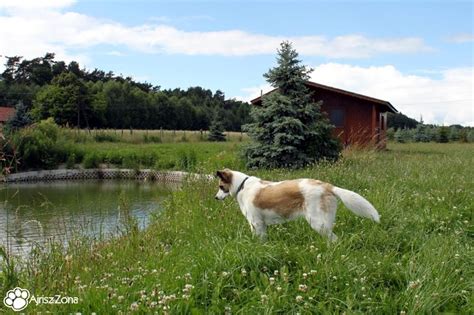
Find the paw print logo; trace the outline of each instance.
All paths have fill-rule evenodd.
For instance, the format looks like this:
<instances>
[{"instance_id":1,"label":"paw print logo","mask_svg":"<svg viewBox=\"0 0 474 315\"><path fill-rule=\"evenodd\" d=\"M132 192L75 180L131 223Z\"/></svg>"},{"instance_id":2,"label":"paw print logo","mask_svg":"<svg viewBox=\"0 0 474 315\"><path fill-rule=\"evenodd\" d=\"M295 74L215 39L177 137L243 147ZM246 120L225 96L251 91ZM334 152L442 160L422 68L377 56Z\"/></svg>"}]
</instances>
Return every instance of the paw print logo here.
<instances>
[{"instance_id":1,"label":"paw print logo","mask_svg":"<svg viewBox=\"0 0 474 315\"><path fill-rule=\"evenodd\" d=\"M15 311L20 311L24 309L28 304L28 300L30 296L30 294L28 290L17 287L15 289L8 291L3 301L6 306L9 307Z\"/></svg>"}]
</instances>

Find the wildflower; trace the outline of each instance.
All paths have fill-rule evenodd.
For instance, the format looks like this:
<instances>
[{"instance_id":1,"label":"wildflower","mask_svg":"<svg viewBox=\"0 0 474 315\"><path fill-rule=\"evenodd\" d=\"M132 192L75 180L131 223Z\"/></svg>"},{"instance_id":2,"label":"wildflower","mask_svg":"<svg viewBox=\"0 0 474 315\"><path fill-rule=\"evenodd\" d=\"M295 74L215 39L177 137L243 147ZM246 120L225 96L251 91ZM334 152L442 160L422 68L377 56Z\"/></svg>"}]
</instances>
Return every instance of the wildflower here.
<instances>
[{"instance_id":1,"label":"wildflower","mask_svg":"<svg viewBox=\"0 0 474 315\"><path fill-rule=\"evenodd\" d=\"M138 310L139 306L137 302L133 302L130 307L131 310L133 311Z\"/></svg>"},{"instance_id":2,"label":"wildflower","mask_svg":"<svg viewBox=\"0 0 474 315\"><path fill-rule=\"evenodd\" d=\"M245 277L247 274L247 272L245 268L242 268L241 271L241 275Z\"/></svg>"},{"instance_id":3,"label":"wildflower","mask_svg":"<svg viewBox=\"0 0 474 315\"><path fill-rule=\"evenodd\" d=\"M189 293L194 287L194 286L190 284L186 284L183 290L181 290L185 293Z\"/></svg>"},{"instance_id":4,"label":"wildflower","mask_svg":"<svg viewBox=\"0 0 474 315\"><path fill-rule=\"evenodd\" d=\"M270 277L269 279L270 285L273 285L275 282L275 278L274 277Z\"/></svg>"},{"instance_id":5,"label":"wildflower","mask_svg":"<svg viewBox=\"0 0 474 315\"><path fill-rule=\"evenodd\" d=\"M278 270L274 270L274 275L277 276L278 276L279 272Z\"/></svg>"},{"instance_id":6,"label":"wildflower","mask_svg":"<svg viewBox=\"0 0 474 315\"><path fill-rule=\"evenodd\" d=\"M303 275L302 273L303 279L307 279L308 274L307 273L303 273Z\"/></svg>"},{"instance_id":7,"label":"wildflower","mask_svg":"<svg viewBox=\"0 0 474 315\"><path fill-rule=\"evenodd\" d=\"M224 271L222 273L223 278L224 276L225 278L228 274L228 272Z\"/></svg>"},{"instance_id":8,"label":"wildflower","mask_svg":"<svg viewBox=\"0 0 474 315\"><path fill-rule=\"evenodd\" d=\"M318 272L315 270L311 270L310 273L312 275L314 275Z\"/></svg>"},{"instance_id":9,"label":"wildflower","mask_svg":"<svg viewBox=\"0 0 474 315\"><path fill-rule=\"evenodd\" d=\"M268 296L266 295L261 295L261 301L264 305L265 304L268 302Z\"/></svg>"},{"instance_id":10,"label":"wildflower","mask_svg":"<svg viewBox=\"0 0 474 315\"><path fill-rule=\"evenodd\" d=\"M300 284L298 288L298 290L302 292L306 292L308 289L307 285L303 284Z\"/></svg>"},{"instance_id":11,"label":"wildflower","mask_svg":"<svg viewBox=\"0 0 474 315\"><path fill-rule=\"evenodd\" d=\"M305 299L301 296L299 295L297 296L296 297L296 302L300 303L301 302Z\"/></svg>"},{"instance_id":12,"label":"wildflower","mask_svg":"<svg viewBox=\"0 0 474 315\"><path fill-rule=\"evenodd\" d=\"M150 304L150 308L151 306L152 308L157 306L158 303L156 301L152 301Z\"/></svg>"},{"instance_id":13,"label":"wildflower","mask_svg":"<svg viewBox=\"0 0 474 315\"><path fill-rule=\"evenodd\" d=\"M420 282L421 283L419 279L418 279L414 281L410 281L408 287L410 289L414 289L420 286Z\"/></svg>"},{"instance_id":14,"label":"wildflower","mask_svg":"<svg viewBox=\"0 0 474 315\"><path fill-rule=\"evenodd\" d=\"M120 303L123 299L124 301L124 296L118 296L118 298L117 298Z\"/></svg>"},{"instance_id":15,"label":"wildflower","mask_svg":"<svg viewBox=\"0 0 474 315\"><path fill-rule=\"evenodd\" d=\"M279 293L282 289L282 287L281 286L277 286L276 289Z\"/></svg>"}]
</instances>

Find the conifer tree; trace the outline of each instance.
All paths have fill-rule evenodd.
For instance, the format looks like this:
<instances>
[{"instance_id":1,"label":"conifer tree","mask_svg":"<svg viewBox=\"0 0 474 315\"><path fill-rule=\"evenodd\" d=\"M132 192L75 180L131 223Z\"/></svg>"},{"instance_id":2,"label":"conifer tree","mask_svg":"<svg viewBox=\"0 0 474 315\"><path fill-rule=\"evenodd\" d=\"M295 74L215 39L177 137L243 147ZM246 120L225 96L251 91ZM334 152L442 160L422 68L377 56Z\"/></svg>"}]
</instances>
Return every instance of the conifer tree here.
<instances>
[{"instance_id":1,"label":"conifer tree","mask_svg":"<svg viewBox=\"0 0 474 315\"><path fill-rule=\"evenodd\" d=\"M335 160L340 156L340 142L331 136L332 127L328 120L320 111L321 102L315 102L312 94L306 85L309 75L312 70L301 64L297 53L289 42L282 42L278 51L277 61L278 65L263 75L266 79L276 90L262 98L262 105L253 107L251 113L253 123L243 126L254 142L245 149L245 155L247 159L247 166L253 168L301 167L318 161L322 159Z\"/></svg>"},{"instance_id":2,"label":"conifer tree","mask_svg":"<svg viewBox=\"0 0 474 315\"><path fill-rule=\"evenodd\" d=\"M438 133L437 142L441 143L445 143L449 142L448 133L449 130L448 127L442 126L438 128Z\"/></svg>"},{"instance_id":3,"label":"conifer tree","mask_svg":"<svg viewBox=\"0 0 474 315\"><path fill-rule=\"evenodd\" d=\"M14 115L7 121L6 126L6 130L10 130L13 131L24 127L30 124L31 124L31 118L28 112L28 108L26 107L22 101L19 101L15 108L16 110Z\"/></svg>"},{"instance_id":4,"label":"conifer tree","mask_svg":"<svg viewBox=\"0 0 474 315\"><path fill-rule=\"evenodd\" d=\"M222 110L217 108L214 114L210 126L208 140L211 141L226 141L226 137L224 133L224 128L223 124L224 114Z\"/></svg>"},{"instance_id":5,"label":"conifer tree","mask_svg":"<svg viewBox=\"0 0 474 315\"><path fill-rule=\"evenodd\" d=\"M414 139L412 139L416 142L429 142L429 138L427 134L426 127L424 124L421 123L417 125L417 126L414 133Z\"/></svg>"}]
</instances>

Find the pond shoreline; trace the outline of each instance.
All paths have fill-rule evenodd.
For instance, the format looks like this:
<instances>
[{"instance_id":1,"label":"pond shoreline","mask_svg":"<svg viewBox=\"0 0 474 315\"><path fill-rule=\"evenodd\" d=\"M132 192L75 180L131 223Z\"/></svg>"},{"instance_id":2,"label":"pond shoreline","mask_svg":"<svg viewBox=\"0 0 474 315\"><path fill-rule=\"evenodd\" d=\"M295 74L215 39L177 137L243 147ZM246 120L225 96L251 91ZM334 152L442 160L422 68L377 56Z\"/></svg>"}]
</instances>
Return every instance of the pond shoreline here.
<instances>
[{"instance_id":1,"label":"pond shoreline","mask_svg":"<svg viewBox=\"0 0 474 315\"><path fill-rule=\"evenodd\" d=\"M9 174L0 179L0 182L9 183L46 181L63 180L107 179L129 179L151 181L176 182L181 182L184 178L197 179L213 179L211 175L192 173L181 171L162 171L150 169L143 169L139 170L133 169L105 168L97 168L95 169L65 169L45 170L33 171Z\"/></svg>"}]
</instances>

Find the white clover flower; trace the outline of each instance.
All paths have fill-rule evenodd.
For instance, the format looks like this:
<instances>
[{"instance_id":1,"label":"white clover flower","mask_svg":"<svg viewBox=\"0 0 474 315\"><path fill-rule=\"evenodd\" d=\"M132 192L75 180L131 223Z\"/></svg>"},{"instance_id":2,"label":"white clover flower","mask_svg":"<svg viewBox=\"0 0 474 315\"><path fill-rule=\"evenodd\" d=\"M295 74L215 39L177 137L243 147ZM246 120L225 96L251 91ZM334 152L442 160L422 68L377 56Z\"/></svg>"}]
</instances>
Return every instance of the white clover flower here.
<instances>
[{"instance_id":1,"label":"white clover flower","mask_svg":"<svg viewBox=\"0 0 474 315\"><path fill-rule=\"evenodd\" d=\"M138 310L139 306L137 302L133 302L130 306L130 309L133 311Z\"/></svg>"}]
</instances>

